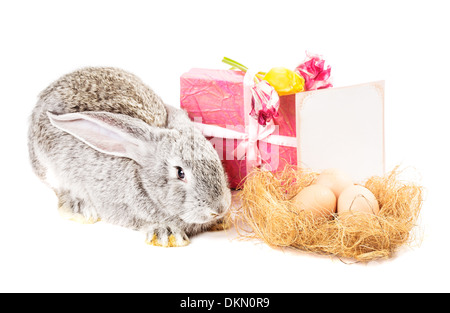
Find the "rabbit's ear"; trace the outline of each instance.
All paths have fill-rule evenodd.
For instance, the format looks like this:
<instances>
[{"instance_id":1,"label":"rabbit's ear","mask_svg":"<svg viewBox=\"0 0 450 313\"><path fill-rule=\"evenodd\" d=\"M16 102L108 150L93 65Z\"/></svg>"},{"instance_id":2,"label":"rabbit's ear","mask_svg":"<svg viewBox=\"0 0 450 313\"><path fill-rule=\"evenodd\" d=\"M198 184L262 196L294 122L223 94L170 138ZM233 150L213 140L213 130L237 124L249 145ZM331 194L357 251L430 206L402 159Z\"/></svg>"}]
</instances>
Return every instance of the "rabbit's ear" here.
<instances>
[{"instance_id":1,"label":"rabbit's ear","mask_svg":"<svg viewBox=\"0 0 450 313\"><path fill-rule=\"evenodd\" d=\"M140 120L124 115L105 112L87 112L60 114L60 115L49 112L46 112L52 125L72 135L98 151L108 154L132 159L140 163L140 157L148 144L158 134L150 133L151 126Z\"/></svg>"}]
</instances>

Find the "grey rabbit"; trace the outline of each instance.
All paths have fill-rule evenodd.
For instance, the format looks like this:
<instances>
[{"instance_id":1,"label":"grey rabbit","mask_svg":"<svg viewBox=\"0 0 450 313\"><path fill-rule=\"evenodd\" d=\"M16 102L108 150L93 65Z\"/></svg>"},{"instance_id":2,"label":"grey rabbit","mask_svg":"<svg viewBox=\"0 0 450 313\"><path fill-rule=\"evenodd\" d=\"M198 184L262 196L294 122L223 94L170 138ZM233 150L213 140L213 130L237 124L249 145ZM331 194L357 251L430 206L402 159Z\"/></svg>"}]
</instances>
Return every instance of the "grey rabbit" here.
<instances>
[{"instance_id":1,"label":"grey rabbit","mask_svg":"<svg viewBox=\"0 0 450 313\"><path fill-rule=\"evenodd\" d=\"M155 93L133 74L117 68L89 67L75 71L60 78L41 93L31 115L28 137L29 156L34 173L52 188L58 197L58 208L62 216L85 223L93 223L99 220L144 232L147 243L159 246L183 246L189 243L189 237L203 231L223 225L225 213L231 204L231 192L227 185L227 178L218 155L212 145L193 124L183 110L166 105Z\"/></svg>"}]
</instances>

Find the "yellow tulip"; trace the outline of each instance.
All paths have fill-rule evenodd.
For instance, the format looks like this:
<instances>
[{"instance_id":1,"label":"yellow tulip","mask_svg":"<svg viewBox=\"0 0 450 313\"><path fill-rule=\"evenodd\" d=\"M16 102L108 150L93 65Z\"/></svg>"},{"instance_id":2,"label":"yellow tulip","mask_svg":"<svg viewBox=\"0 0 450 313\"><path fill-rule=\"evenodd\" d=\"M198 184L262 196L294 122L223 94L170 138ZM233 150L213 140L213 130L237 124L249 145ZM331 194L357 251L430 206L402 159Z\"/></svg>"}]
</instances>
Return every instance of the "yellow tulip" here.
<instances>
[{"instance_id":1,"label":"yellow tulip","mask_svg":"<svg viewBox=\"0 0 450 313\"><path fill-rule=\"evenodd\" d=\"M303 77L292 71L286 68L282 67L275 67L265 74L263 78L265 80L275 89L280 96L292 94L304 91L304 87L305 81Z\"/></svg>"}]
</instances>

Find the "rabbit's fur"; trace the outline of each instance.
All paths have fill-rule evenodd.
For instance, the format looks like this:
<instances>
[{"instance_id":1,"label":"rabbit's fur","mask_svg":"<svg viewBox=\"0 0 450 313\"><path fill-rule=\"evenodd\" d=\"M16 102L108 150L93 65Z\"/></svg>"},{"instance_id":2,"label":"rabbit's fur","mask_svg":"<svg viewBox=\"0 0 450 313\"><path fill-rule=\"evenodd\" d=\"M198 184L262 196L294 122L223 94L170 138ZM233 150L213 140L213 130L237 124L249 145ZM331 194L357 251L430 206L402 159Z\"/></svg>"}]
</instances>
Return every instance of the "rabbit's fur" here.
<instances>
[{"instance_id":1,"label":"rabbit's fur","mask_svg":"<svg viewBox=\"0 0 450 313\"><path fill-rule=\"evenodd\" d=\"M36 174L54 190L59 200L59 212L72 219L91 223L100 220L142 231L146 234L147 242L154 245L169 246L183 246L189 242L188 237L217 224L231 204L231 195L222 165L214 148L194 126L184 111L164 104L156 94L134 75L116 68L85 68L64 76L52 84L41 93L31 116L28 143L32 167Z\"/></svg>"}]
</instances>

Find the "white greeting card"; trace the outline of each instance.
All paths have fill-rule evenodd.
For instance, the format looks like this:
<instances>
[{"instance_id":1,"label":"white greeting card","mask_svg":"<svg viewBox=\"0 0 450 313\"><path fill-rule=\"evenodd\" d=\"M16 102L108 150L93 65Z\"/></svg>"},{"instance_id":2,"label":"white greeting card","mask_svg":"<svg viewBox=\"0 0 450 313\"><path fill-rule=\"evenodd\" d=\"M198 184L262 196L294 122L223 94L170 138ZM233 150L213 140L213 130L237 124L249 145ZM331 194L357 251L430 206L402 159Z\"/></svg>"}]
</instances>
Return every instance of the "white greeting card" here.
<instances>
[{"instance_id":1,"label":"white greeting card","mask_svg":"<svg viewBox=\"0 0 450 313\"><path fill-rule=\"evenodd\" d=\"M363 181L374 175L383 175L385 170L384 131L384 80L352 86L333 88L304 92L296 94L296 105L297 119L296 124L298 148L297 158L299 166L309 168L315 171L320 171L327 168L338 168L346 172L357 182Z\"/></svg>"}]
</instances>

